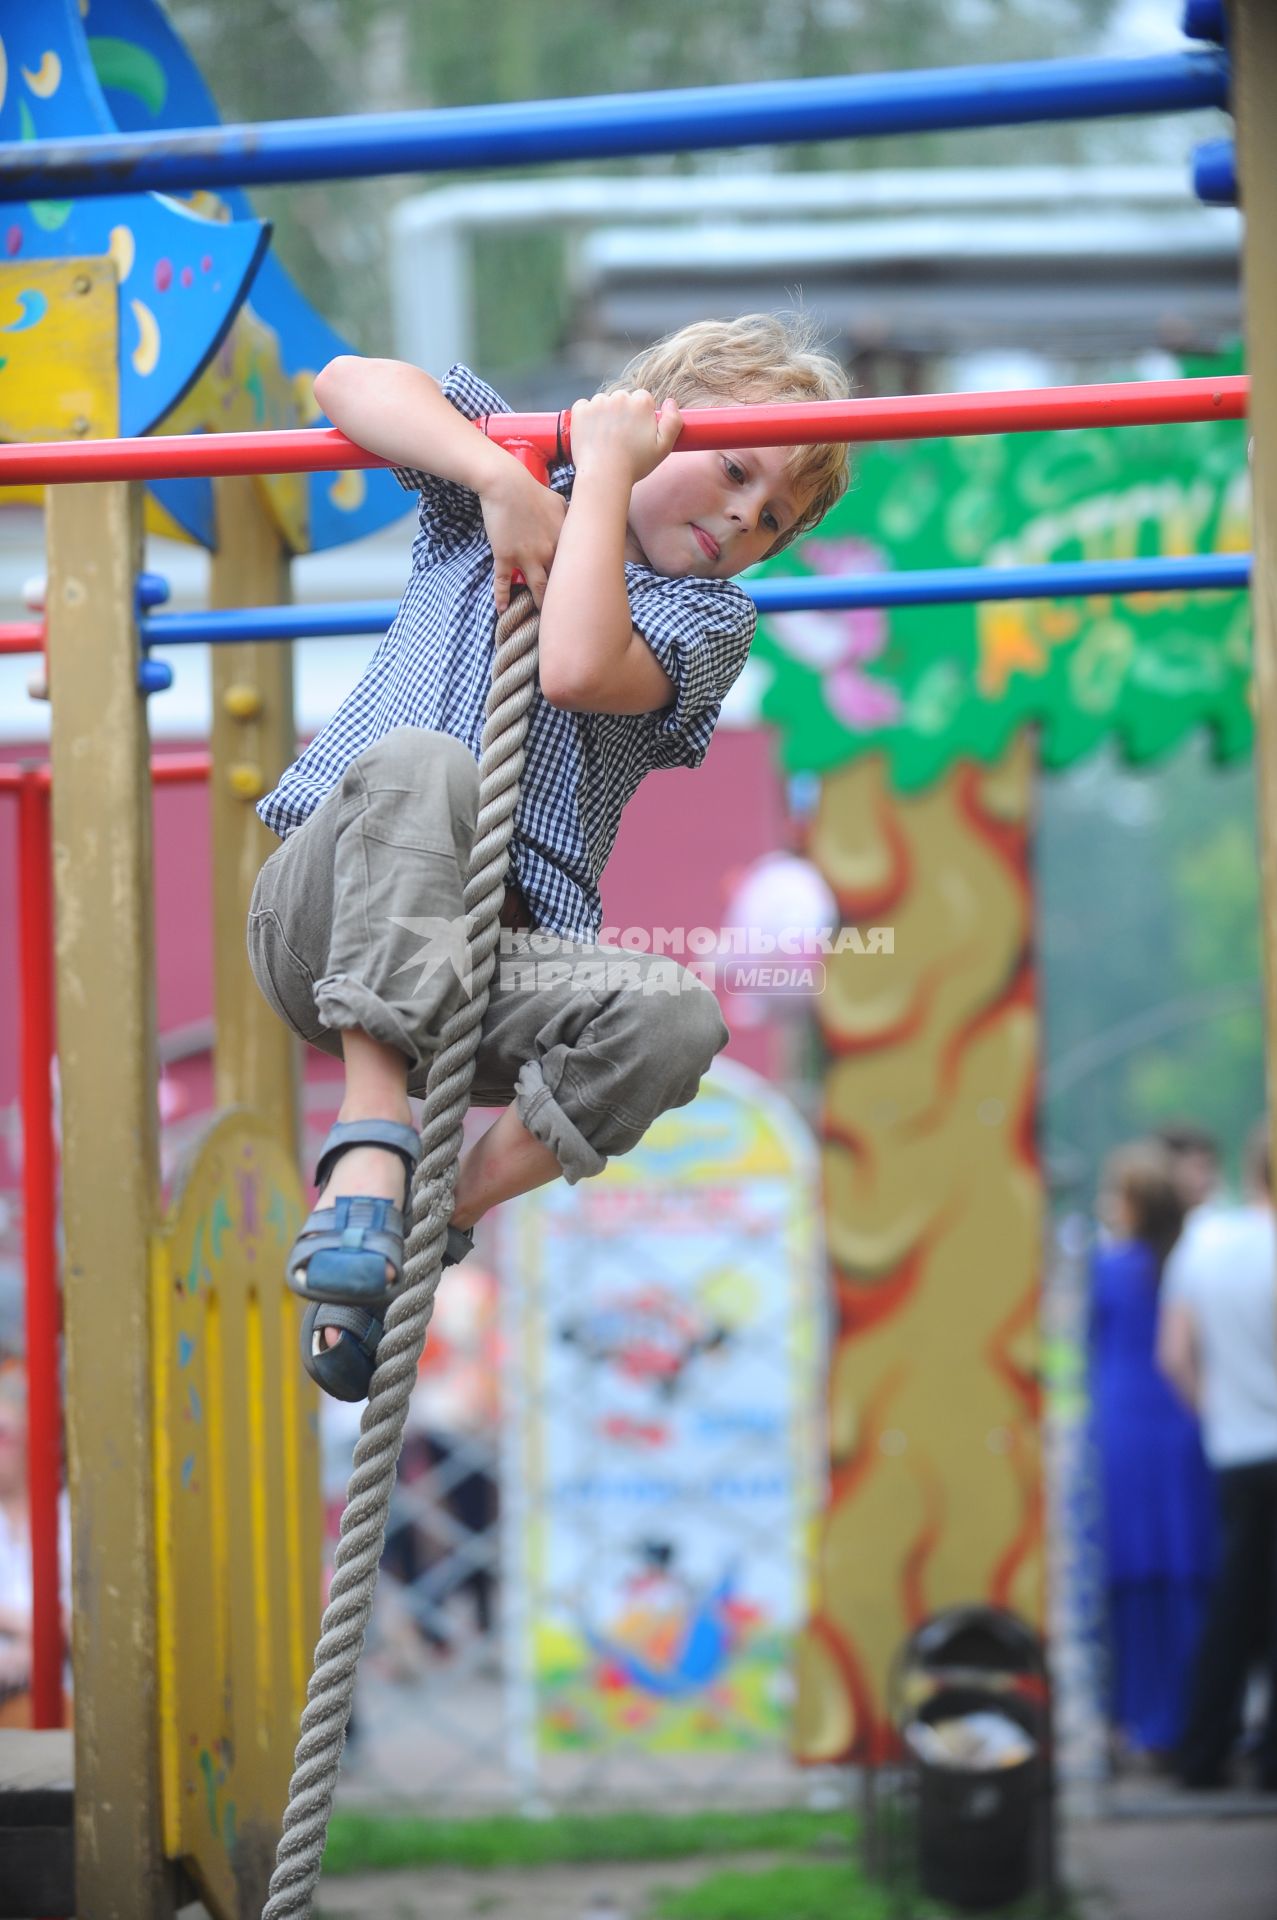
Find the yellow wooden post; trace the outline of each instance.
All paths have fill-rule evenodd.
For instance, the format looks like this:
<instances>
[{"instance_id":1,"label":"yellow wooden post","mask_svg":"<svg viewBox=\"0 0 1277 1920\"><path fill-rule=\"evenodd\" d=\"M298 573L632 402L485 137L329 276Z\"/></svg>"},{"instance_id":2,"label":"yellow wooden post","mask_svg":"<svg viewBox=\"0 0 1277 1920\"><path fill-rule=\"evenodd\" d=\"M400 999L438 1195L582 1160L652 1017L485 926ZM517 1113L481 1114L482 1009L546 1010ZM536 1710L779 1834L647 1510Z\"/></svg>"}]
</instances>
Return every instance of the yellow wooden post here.
<instances>
[{"instance_id":1,"label":"yellow wooden post","mask_svg":"<svg viewBox=\"0 0 1277 1920\"><path fill-rule=\"evenodd\" d=\"M75 1865L78 1920L159 1920L174 1913L172 1877L162 1857L155 1681L156 1643L149 1256L159 1197L149 744L145 699L139 692L135 583L142 556L140 487L115 483L49 489L47 639L52 711L52 829L55 882L58 1034L62 1103L68 1459L74 1530Z\"/></svg>"},{"instance_id":2,"label":"yellow wooden post","mask_svg":"<svg viewBox=\"0 0 1277 1920\"><path fill-rule=\"evenodd\" d=\"M219 1109L243 1104L267 1121L280 1145L295 1159L299 1151L297 1042L267 1005L252 978L246 957L245 924L255 875L277 841L256 817L255 805L295 756L292 650L290 645L249 644L213 647L210 799L213 865L215 1097ZM220 608L284 602L290 599L289 558L257 483L246 477L216 481L218 546L211 565L210 604Z\"/></svg>"},{"instance_id":3,"label":"yellow wooden post","mask_svg":"<svg viewBox=\"0 0 1277 1920\"><path fill-rule=\"evenodd\" d=\"M1234 0L1231 14L1239 186L1245 216L1244 273L1247 362L1252 381L1250 418L1253 437L1254 549L1251 594L1256 689L1261 858L1266 939L1268 1082L1270 1108L1277 1100L1277 117L1272 106L1277 79L1277 11L1270 0Z\"/></svg>"},{"instance_id":4,"label":"yellow wooden post","mask_svg":"<svg viewBox=\"0 0 1277 1920\"><path fill-rule=\"evenodd\" d=\"M246 644L213 647L210 799L213 903L216 1128L187 1169L183 1199L165 1229L176 1248L200 1225L200 1193L225 1188L225 1220L235 1220L239 1260L216 1257L193 1299L173 1301L167 1256L157 1268L157 1382L165 1404L157 1433L170 1441L191 1391L211 1415L202 1436L183 1431L183 1458L172 1447L161 1490L168 1553L160 1559L166 1581L165 1740L169 1764L167 1837L220 1912L255 1915L265 1899L319 1617L322 1551L316 1391L302 1371L299 1353L301 1306L284 1286L284 1254L303 1217L296 1171L301 1144L298 1097L300 1044L266 1004L247 965L245 926L255 877L277 841L256 817L255 805L296 754L291 646ZM248 477L216 481L218 547L211 562L210 601L215 608L284 603L291 598L288 552L262 490ZM211 1508L214 1536L220 1531L210 1475L241 1491L219 1534L234 1548L206 1563L196 1549ZM217 1613L218 1631L204 1675L190 1673L187 1662L206 1595ZM196 1760L209 1771L205 1790L192 1797ZM248 1197L259 1180L269 1189L271 1204ZM176 1339L163 1337L177 1308Z\"/></svg>"}]
</instances>

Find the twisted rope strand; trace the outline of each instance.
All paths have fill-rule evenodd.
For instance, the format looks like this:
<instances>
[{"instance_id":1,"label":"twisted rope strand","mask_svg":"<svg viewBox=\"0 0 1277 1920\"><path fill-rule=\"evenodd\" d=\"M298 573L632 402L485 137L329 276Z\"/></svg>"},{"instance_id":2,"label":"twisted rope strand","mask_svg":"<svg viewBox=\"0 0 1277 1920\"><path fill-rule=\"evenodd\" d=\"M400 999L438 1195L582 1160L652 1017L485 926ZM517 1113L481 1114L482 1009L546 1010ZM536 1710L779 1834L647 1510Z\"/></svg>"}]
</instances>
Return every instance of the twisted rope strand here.
<instances>
[{"instance_id":1,"label":"twisted rope strand","mask_svg":"<svg viewBox=\"0 0 1277 1920\"><path fill-rule=\"evenodd\" d=\"M464 893L471 991L445 1023L426 1085L421 1156L412 1179L403 1286L389 1310L355 1452L331 1583L304 1709L281 1836L262 1920L309 1920L353 1697L356 1672L371 1611L405 1418L438 1288L466 1110L499 941L499 923L536 675L538 622L530 597L522 592L499 621L480 755L479 813Z\"/></svg>"}]
</instances>

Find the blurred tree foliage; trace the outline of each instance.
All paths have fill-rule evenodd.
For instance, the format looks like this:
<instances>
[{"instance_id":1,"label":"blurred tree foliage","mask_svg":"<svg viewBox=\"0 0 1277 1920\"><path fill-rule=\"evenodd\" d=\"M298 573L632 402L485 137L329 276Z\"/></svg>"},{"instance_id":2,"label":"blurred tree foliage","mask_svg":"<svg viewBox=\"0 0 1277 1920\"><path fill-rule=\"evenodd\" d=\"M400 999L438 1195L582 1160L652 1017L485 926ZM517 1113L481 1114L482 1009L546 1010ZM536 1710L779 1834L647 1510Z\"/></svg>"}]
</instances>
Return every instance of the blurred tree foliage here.
<instances>
[{"instance_id":1,"label":"blurred tree foliage","mask_svg":"<svg viewBox=\"0 0 1277 1920\"><path fill-rule=\"evenodd\" d=\"M665 0L550 0L431 0L423 6L387 0L171 0L171 12L230 122L506 101L1072 55L1099 50L1121 0L913 0L895 7L859 0ZM395 199L445 180L439 176L260 190L253 198L275 225L277 250L316 306L364 352L388 351L387 214ZM1136 120L1003 129L611 163L607 171L652 173L803 168L1010 164L1145 159L1166 154L1166 124ZM479 361L491 375L537 363L558 345L566 314L561 245L553 236L530 235L525 242L494 241L478 250ZM1176 121L1174 153L1187 153L1192 125Z\"/></svg>"},{"instance_id":2,"label":"blurred tree foliage","mask_svg":"<svg viewBox=\"0 0 1277 1920\"><path fill-rule=\"evenodd\" d=\"M1130 772L1105 759L1043 782L1038 843L1038 931L1045 1013L1043 1143L1067 1204L1089 1205L1100 1163L1113 1145L1171 1120L1190 1120L1217 1133L1235 1176L1246 1132L1264 1105L1260 897L1253 765L1217 768L1201 741L1153 771Z\"/></svg>"}]
</instances>

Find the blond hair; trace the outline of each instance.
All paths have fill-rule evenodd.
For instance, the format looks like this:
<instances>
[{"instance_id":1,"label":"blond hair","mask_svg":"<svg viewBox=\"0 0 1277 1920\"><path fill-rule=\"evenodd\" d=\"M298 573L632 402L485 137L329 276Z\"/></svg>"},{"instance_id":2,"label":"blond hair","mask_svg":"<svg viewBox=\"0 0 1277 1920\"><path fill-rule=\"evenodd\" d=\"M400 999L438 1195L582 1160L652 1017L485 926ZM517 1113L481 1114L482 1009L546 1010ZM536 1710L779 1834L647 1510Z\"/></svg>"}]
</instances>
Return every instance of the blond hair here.
<instances>
[{"instance_id":1,"label":"blond hair","mask_svg":"<svg viewBox=\"0 0 1277 1920\"><path fill-rule=\"evenodd\" d=\"M849 398L851 389L846 371L822 347L816 326L804 313L755 313L730 321L708 320L690 324L636 354L602 392L646 388L659 403L668 397L682 404L804 402ZM768 558L813 529L839 500L848 486L848 450L844 443L803 445L795 448L788 470L803 501L797 520L768 550Z\"/></svg>"}]
</instances>

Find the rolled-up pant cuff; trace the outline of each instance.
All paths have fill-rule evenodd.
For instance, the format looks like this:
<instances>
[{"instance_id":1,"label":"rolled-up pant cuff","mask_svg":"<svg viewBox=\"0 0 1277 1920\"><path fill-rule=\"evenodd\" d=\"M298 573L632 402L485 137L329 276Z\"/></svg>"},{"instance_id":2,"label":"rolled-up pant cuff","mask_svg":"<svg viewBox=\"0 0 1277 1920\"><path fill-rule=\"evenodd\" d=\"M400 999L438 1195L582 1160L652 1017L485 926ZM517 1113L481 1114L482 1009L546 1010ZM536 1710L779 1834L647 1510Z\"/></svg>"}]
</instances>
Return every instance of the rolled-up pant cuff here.
<instances>
[{"instance_id":1,"label":"rolled-up pant cuff","mask_svg":"<svg viewBox=\"0 0 1277 1920\"><path fill-rule=\"evenodd\" d=\"M546 1082L539 1060L528 1060L520 1067L516 1087L516 1109L521 1122L535 1138L552 1151L562 1167L564 1177L569 1185L602 1172L608 1161L588 1141L558 1103Z\"/></svg>"},{"instance_id":2,"label":"rolled-up pant cuff","mask_svg":"<svg viewBox=\"0 0 1277 1920\"><path fill-rule=\"evenodd\" d=\"M374 1039L397 1050L405 1057L410 1069L422 1064L418 1047L408 1027L386 1003L358 981L345 974L328 975L315 983L314 1000L320 1023L327 1029L338 1031L360 1029Z\"/></svg>"}]
</instances>

